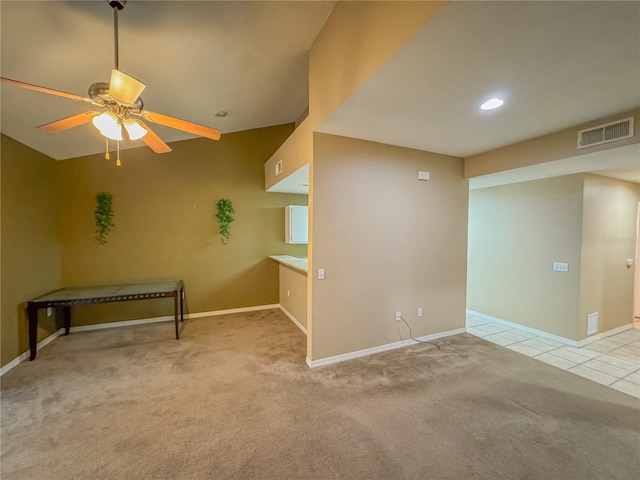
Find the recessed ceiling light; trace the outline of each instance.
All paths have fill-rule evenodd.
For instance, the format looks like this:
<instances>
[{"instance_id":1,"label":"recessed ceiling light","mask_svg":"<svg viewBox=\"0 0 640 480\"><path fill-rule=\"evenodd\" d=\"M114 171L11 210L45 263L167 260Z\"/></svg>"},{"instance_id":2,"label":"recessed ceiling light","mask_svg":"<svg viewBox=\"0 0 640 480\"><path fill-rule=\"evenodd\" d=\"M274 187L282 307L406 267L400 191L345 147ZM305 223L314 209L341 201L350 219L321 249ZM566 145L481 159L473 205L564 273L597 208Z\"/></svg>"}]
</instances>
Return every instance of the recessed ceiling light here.
<instances>
[{"instance_id":1,"label":"recessed ceiling light","mask_svg":"<svg viewBox=\"0 0 640 480\"><path fill-rule=\"evenodd\" d=\"M495 109L501 107L504 103L505 102L501 99L497 98L491 98L491 99L484 102L480 107L483 110L490 110Z\"/></svg>"}]
</instances>

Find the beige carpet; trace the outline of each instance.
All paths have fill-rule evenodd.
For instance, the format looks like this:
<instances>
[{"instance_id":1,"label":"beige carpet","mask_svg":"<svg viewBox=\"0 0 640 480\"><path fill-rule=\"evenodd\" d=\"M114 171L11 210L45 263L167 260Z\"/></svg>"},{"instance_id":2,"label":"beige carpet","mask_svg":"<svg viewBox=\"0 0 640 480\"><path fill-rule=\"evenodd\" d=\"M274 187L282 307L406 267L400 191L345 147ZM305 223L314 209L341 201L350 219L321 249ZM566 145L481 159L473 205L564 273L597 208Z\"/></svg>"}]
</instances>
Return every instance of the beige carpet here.
<instances>
[{"instance_id":1,"label":"beige carpet","mask_svg":"<svg viewBox=\"0 0 640 480\"><path fill-rule=\"evenodd\" d=\"M1 407L1 480L94 479L464 479L627 480L640 478L640 411L637 399L466 334L438 341L442 349L420 345L314 370L305 365L306 338L279 310L259 312L186 321L180 342L172 338L172 323L71 334L60 338L39 352L37 360L20 364L2 378Z\"/></svg>"}]
</instances>

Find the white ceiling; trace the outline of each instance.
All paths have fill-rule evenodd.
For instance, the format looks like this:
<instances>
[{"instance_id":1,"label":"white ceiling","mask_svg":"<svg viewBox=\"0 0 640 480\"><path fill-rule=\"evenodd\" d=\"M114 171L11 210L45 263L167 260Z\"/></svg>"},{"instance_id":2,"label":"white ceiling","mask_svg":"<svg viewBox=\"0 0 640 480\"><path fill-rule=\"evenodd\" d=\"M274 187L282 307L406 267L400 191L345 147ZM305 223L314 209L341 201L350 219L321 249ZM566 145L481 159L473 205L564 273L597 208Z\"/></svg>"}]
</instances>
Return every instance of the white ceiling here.
<instances>
[{"instance_id":1,"label":"white ceiling","mask_svg":"<svg viewBox=\"0 0 640 480\"><path fill-rule=\"evenodd\" d=\"M308 105L308 51L336 2L282 2L150 1L130 0L118 15L119 31L119 64L121 70L141 80L147 87L142 96L146 109L213 127L225 133L297 121ZM84 96L90 84L100 81L108 82L114 62L113 43L113 11L106 1L3 1L0 5L1 75L6 77ZM21 89L3 84L1 95L1 132L57 160L104 152L104 138L89 124L56 134L35 130L36 126L88 110L91 106L62 98ZM155 132L168 142L190 138L194 136L166 127L151 125ZM215 113L223 110L229 113L225 118L216 118ZM123 142L123 147L144 145L139 142Z\"/></svg>"},{"instance_id":2,"label":"white ceiling","mask_svg":"<svg viewBox=\"0 0 640 480\"><path fill-rule=\"evenodd\" d=\"M640 106L640 2L577 1L569 2L471 2L453 1L320 126L319 131L459 156L468 156ZM142 96L147 109L217 128L224 133L296 121L307 107L308 85L307 53L335 2L221 2L211 1L173 2L130 0L120 15L120 68L148 85ZM84 96L90 83L107 80L113 63L113 11L104 1L0 1L1 75ZM38 131L33 127L87 110L85 104L2 85L0 129L9 136L58 160L104 151L103 139L90 124L57 134ZM628 150L624 166L602 155L594 169L632 179L639 168L636 150ZM495 112L481 112L477 106L493 94L505 97L506 105ZM155 125L154 130L167 142L193 137L179 131ZM213 115L221 109L230 112L223 120Z\"/></svg>"},{"instance_id":3,"label":"white ceiling","mask_svg":"<svg viewBox=\"0 0 640 480\"><path fill-rule=\"evenodd\" d=\"M452 2L322 124L319 130L323 132L465 157L628 110L640 105L640 2L603 2L585 1L563 2L481 2ZM496 111L480 111L479 104L493 96L500 96L507 103ZM640 157L627 156L625 169L640 170Z\"/></svg>"}]
</instances>

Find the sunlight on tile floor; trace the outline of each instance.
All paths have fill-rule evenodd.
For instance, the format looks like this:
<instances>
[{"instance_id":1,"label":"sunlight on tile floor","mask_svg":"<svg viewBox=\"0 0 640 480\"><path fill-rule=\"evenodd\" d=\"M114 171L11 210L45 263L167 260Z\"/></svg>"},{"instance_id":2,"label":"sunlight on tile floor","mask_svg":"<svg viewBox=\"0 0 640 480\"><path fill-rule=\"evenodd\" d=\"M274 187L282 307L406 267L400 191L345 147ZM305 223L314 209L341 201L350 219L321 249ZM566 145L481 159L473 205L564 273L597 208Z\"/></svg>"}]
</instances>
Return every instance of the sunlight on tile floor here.
<instances>
[{"instance_id":1,"label":"sunlight on tile floor","mask_svg":"<svg viewBox=\"0 0 640 480\"><path fill-rule=\"evenodd\" d=\"M469 314L467 314L467 332L502 346L615 389L640 399L640 330L634 328L578 348L510 326Z\"/></svg>"}]
</instances>

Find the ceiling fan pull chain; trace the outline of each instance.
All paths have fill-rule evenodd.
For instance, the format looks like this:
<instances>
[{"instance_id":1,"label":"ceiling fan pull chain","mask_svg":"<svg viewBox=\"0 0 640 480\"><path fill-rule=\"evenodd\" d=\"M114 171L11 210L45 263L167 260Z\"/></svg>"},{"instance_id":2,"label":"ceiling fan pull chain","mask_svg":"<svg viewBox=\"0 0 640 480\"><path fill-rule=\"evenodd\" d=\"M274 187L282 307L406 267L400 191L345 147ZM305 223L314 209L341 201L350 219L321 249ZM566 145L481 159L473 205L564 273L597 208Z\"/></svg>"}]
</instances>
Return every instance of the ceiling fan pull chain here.
<instances>
[{"instance_id":1,"label":"ceiling fan pull chain","mask_svg":"<svg viewBox=\"0 0 640 480\"><path fill-rule=\"evenodd\" d=\"M119 141L116 141L117 147L117 157L116 166L121 166L121 164L119 156L119 150L120 152L119 145Z\"/></svg>"},{"instance_id":2,"label":"ceiling fan pull chain","mask_svg":"<svg viewBox=\"0 0 640 480\"><path fill-rule=\"evenodd\" d=\"M110 159L109 149L109 145L108 141L109 141L108 137L105 137L105 159L108 160Z\"/></svg>"}]
</instances>

